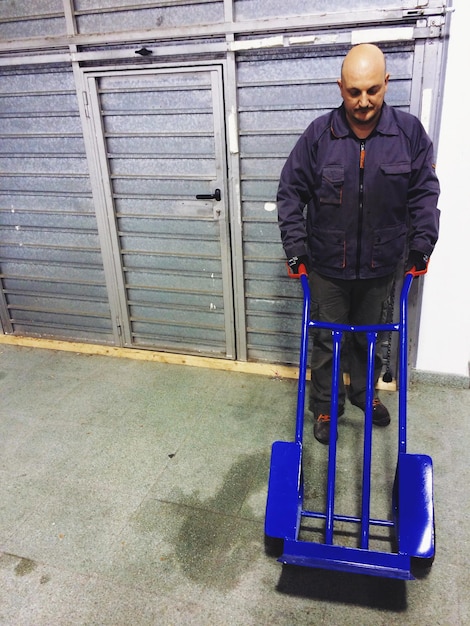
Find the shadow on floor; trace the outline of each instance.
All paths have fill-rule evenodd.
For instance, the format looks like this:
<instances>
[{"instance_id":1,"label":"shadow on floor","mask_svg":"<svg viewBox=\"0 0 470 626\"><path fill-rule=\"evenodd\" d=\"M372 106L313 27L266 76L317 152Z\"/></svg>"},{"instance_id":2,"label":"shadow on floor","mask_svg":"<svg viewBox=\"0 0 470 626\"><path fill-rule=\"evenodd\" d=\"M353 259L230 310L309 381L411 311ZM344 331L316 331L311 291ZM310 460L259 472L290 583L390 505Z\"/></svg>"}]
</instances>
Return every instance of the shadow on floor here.
<instances>
[{"instance_id":1,"label":"shadow on floor","mask_svg":"<svg viewBox=\"0 0 470 626\"><path fill-rule=\"evenodd\" d=\"M278 592L291 596L330 603L352 605L397 612L407 611L407 581L392 579L387 579L335 571L314 569L284 565L276 588Z\"/></svg>"}]
</instances>

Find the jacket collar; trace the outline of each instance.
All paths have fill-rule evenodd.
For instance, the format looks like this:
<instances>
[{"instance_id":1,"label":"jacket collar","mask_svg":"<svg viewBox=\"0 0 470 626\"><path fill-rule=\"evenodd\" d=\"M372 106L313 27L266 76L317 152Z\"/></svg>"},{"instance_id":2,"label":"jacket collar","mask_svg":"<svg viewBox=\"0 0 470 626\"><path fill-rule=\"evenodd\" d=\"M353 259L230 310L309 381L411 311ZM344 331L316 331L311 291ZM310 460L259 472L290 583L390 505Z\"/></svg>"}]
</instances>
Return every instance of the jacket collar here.
<instances>
[{"instance_id":1,"label":"jacket collar","mask_svg":"<svg viewBox=\"0 0 470 626\"><path fill-rule=\"evenodd\" d=\"M373 132L384 135L398 135L398 129L393 112L392 108L384 102L382 108L381 115L378 123ZM334 137L339 138L345 137L351 134L351 130L347 122L344 107L344 105L342 105L333 111L331 121L331 132Z\"/></svg>"}]
</instances>

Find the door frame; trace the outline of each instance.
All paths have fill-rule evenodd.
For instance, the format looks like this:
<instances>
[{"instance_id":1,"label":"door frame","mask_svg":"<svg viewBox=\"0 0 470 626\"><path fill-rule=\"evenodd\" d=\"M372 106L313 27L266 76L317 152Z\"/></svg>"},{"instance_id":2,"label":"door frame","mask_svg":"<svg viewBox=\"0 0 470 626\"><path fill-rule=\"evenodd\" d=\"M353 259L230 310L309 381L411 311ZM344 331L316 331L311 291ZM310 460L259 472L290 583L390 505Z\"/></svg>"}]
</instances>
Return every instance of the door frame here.
<instances>
[{"instance_id":1,"label":"door frame","mask_svg":"<svg viewBox=\"0 0 470 626\"><path fill-rule=\"evenodd\" d=\"M89 167L92 191L95 205L98 229L103 258L103 264L111 312L115 342L121 347L142 348L133 344L131 333L131 325L127 302L125 279L122 264L118 230L114 207L113 194L104 137L103 120L100 112L97 82L101 76L134 76L154 74L210 72L211 77L214 127L215 155L217 176L214 187L223 189L223 198L214 209L214 217L220 225L221 264L223 287L225 338L225 359L237 358L233 285L230 199L231 195L228 172L229 164L226 134L226 117L224 86L225 62L221 61L201 61L196 64L184 63L169 63L142 67L142 65L91 67L75 67L76 79L82 93L79 99L85 145ZM199 355L201 350L195 350Z\"/></svg>"}]
</instances>

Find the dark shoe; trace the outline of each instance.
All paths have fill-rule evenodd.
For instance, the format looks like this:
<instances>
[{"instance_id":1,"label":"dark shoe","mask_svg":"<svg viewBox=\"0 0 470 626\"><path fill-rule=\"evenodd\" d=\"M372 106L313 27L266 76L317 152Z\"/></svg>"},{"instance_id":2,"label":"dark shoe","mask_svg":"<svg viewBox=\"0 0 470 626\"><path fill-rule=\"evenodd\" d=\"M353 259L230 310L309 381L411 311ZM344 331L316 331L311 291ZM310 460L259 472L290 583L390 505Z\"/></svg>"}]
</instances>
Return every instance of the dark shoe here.
<instances>
[{"instance_id":1,"label":"dark shoe","mask_svg":"<svg viewBox=\"0 0 470 626\"><path fill-rule=\"evenodd\" d=\"M316 419L314 423L314 437L320 442L325 444L329 444L330 432L330 414L319 414ZM341 417L344 413L344 406L340 406L338 409L338 417ZM335 437L338 437L337 433Z\"/></svg>"},{"instance_id":2,"label":"dark shoe","mask_svg":"<svg viewBox=\"0 0 470 626\"><path fill-rule=\"evenodd\" d=\"M374 398L372 405L372 423L378 426L384 427L389 425L391 420L389 412L385 406L381 402L378 398ZM352 404L359 407L365 412L365 403L362 403L351 401Z\"/></svg>"},{"instance_id":3,"label":"dark shoe","mask_svg":"<svg viewBox=\"0 0 470 626\"><path fill-rule=\"evenodd\" d=\"M319 414L314 424L314 436L319 442L324 444L328 444L330 439L330 415L324 414Z\"/></svg>"}]
</instances>

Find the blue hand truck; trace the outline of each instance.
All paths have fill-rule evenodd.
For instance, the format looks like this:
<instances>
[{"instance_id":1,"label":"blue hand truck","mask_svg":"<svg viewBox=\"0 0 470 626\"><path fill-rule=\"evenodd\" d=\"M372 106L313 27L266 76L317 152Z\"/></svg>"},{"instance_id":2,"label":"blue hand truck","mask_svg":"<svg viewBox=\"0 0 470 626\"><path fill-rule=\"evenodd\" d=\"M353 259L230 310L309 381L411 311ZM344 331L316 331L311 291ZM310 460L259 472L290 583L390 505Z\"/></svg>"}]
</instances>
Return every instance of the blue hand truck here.
<instances>
[{"instance_id":1,"label":"blue hand truck","mask_svg":"<svg viewBox=\"0 0 470 626\"><path fill-rule=\"evenodd\" d=\"M405 274L400 297L400 321L370 326L334 324L310 320L310 291L306 267L301 266L298 274L292 276L300 279L303 291L303 307L295 435L295 441L275 441L272 446L265 520L265 546L267 554L278 557L281 564L302 566L407 580L414 578L415 567L422 571L432 565L435 552L435 526L433 496L433 471L432 460L428 455L407 453L407 362L408 358L407 309L408 296L414 277L425 273L414 268ZM340 378L340 349L343 333L366 332L368 346L366 403L364 429L361 512L360 516L339 515L335 511L335 491L337 456L337 443L335 435L330 437L328 453L326 501L323 511L304 510L303 444L304 414L308 345L308 333L310 328L326 329L331 331L333 339L333 361L330 428L332 434L337 432L338 412L338 393ZM391 497L392 519L370 519L372 450L372 404L374 396L374 362L376 341L379 332L398 332L399 340L398 455ZM372 526L389 527L394 535L396 550L384 551L370 549L370 530ZM301 540L298 535L304 518L314 518L322 520L324 540L320 542ZM358 547L342 546L335 534L335 525L339 522L351 522L358 530Z\"/></svg>"}]
</instances>

